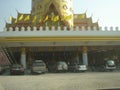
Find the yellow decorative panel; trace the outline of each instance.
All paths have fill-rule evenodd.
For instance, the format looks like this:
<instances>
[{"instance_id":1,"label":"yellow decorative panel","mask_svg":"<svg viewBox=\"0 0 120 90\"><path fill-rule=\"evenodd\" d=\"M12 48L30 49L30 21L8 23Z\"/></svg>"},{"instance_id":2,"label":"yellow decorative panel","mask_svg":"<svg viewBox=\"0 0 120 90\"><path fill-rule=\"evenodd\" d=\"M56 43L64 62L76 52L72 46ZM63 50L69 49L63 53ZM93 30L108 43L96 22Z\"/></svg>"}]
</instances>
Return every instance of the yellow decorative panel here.
<instances>
[{"instance_id":1,"label":"yellow decorative panel","mask_svg":"<svg viewBox=\"0 0 120 90\"><path fill-rule=\"evenodd\" d=\"M33 0L32 5L32 15L34 15L40 18L45 16L49 10L49 9L53 9L51 8L49 8L52 3L54 5L56 10L57 10L58 13L60 18L64 18L64 21L62 22L64 22L66 26L71 27L73 27L73 8L72 4L73 4L72 0Z\"/></svg>"}]
</instances>

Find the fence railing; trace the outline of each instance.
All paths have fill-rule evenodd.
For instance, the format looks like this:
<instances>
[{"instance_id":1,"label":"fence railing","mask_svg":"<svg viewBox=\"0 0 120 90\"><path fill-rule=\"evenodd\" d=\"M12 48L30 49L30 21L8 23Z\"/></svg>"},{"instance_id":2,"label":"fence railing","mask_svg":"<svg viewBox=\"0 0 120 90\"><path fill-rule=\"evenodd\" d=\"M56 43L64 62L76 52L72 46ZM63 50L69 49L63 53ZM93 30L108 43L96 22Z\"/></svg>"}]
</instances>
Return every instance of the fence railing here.
<instances>
[{"instance_id":1,"label":"fence railing","mask_svg":"<svg viewBox=\"0 0 120 90\"><path fill-rule=\"evenodd\" d=\"M45 30L50 31L55 31L53 30L57 31L55 30L64 31L84 31L82 30L89 31L120 31L119 27L93 27L89 26L87 27L81 26L83 27L78 26L71 28L65 27L67 26L61 27L62 26L54 27L56 26L47 27L49 26L44 27L40 26L41 27L32 26L34 27L27 26L29 27L14 27L4 28L4 31L47 31Z\"/></svg>"},{"instance_id":2,"label":"fence railing","mask_svg":"<svg viewBox=\"0 0 120 90\"><path fill-rule=\"evenodd\" d=\"M120 31L119 27L98 27L100 28L96 27L79 27L77 26L73 28L62 27L58 26L60 27L53 27L55 26L49 27L33 27L27 26L29 27L16 27L12 28L14 27L5 28L5 30L0 32L0 37L17 37L15 36L23 37L25 36L26 37L34 36L33 37L39 36L40 37L51 36L49 37L54 36L61 36L59 37L64 36L95 36L93 37L101 36L99 37L103 36L116 37L120 37Z\"/></svg>"}]
</instances>

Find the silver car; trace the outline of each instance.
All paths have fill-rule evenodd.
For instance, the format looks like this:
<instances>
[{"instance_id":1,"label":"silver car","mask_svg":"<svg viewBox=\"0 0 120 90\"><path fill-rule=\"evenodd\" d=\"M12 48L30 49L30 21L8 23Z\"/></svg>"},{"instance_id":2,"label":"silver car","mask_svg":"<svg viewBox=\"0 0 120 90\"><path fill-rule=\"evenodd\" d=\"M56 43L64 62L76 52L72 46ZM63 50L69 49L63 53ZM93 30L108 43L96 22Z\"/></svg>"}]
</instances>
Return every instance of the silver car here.
<instances>
[{"instance_id":1,"label":"silver car","mask_svg":"<svg viewBox=\"0 0 120 90\"><path fill-rule=\"evenodd\" d=\"M44 64L43 60L35 60L32 65L31 70L31 74L39 74L48 72L48 70L45 63Z\"/></svg>"}]
</instances>

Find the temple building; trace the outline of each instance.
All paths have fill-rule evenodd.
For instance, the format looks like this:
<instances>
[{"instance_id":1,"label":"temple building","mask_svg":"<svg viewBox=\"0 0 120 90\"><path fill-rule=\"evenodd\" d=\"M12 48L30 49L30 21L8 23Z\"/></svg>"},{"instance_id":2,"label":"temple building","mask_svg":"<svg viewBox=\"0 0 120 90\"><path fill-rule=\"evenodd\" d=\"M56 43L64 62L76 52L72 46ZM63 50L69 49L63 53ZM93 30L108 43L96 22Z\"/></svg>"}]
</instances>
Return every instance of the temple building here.
<instances>
[{"instance_id":1,"label":"temple building","mask_svg":"<svg viewBox=\"0 0 120 90\"><path fill-rule=\"evenodd\" d=\"M31 14L26 14L20 13L18 12L17 18L15 18L11 17L11 22L9 25L7 22L6 26L7 28L11 27L16 28L14 27L19 27L19 30L22 26L26 27L28 26L32 27L36 26L38 30L40 26L46 27L47 26L52 27L50 26L54 26L56 27L60 26L62 27L67 26L68 30L69 29L72 27L79 26L81 28L83 26L85 26L87 28L88 26L93 27L97 27L97 28L99 27L98 22L94 23L92 22L92 18L87 18L86 13L80 14L75 14L73 13L73 9L72 0L57 0L59 1L53 0L46 0L48 1L44 0L45 1L41 0L33 0L32 3L32 9ZM9 30L8 28L7 30Z\"/></svg>"},{"instance_id":2,"label":"temple building","mask_svg":"<svg viewBox=\"0 0 120 90\"><path fill-rule=\"evenodd\" d=\"M21 13L19 11L16 18L12 17L11 18L11 23L6 23L5 30L2 32L0 32L0 46L3 51L6 55L9 64L17 63L21 63L25 68L29 68L34 60L39 59L44 60L47 65L48 65L53 62L56 62L62 60L68 62L66 63L73 62L77 62L88 66L97 65L101 65L105 60L110 59L115 59L117 63L118 61L120 64L120 54L117 52L120 52L120 32L118 26L114 29L113 27L109 28L105 27L104 29L99 26L98 22L94 22L92 21L92 17L87 17L86 13L78 14L74 14L73 9L73 0L32 0L32 8L31 13L27 14Z\"/></svg>"}]
</instances>

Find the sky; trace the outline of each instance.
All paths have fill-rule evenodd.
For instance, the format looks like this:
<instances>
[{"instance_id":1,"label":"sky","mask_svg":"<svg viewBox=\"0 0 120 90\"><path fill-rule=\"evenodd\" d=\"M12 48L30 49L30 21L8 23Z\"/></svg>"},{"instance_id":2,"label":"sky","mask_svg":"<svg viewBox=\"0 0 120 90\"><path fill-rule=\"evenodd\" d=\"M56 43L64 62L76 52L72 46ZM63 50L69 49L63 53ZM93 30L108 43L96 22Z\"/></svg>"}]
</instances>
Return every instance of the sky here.
<instances>
[{"instance_id":1,"label":"sky","mask_svg":"<svg viewBox=\"0 0 120 90\"><path fill-rule=\"evenodd\" d=\"M108 26L108 27L112 26L114 27L118 26L119 28L120 24L120 21L119 23L120 19L120 0L73 0L73 5L74 13L76 14L80 14L86 12L87 16L88 17L92 17L93 21L93 22L97 22L98 20L99 25L103 27ZM11 16L16 17L17 15L17 11L23 13L30 13L31 11L31 0L0 0L0 31L3 31L3 29L5 26L5 21L9 22L8 19Z\"/></svg>"}]
</instances>

